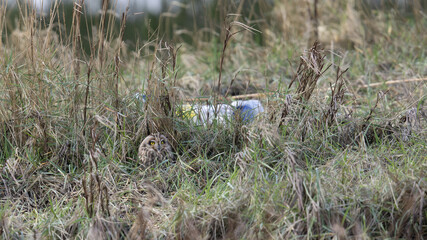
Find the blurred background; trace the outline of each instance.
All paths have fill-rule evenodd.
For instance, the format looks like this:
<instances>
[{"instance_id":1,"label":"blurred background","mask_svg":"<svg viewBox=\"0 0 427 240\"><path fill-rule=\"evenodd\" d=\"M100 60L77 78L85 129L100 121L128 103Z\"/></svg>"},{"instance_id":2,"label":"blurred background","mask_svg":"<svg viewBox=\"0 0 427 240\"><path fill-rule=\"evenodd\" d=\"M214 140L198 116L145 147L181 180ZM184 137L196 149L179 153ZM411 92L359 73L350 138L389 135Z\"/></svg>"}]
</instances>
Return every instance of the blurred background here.
<instances>
[{"instance_id":1,"label":"blurred background","mask_svg":"<svg viewBox=\"0 0 427 240\"><path fill-rule=\"evenodd\" d=\"M110 0L109 3L117 7L115 11L119 13L123 12L126 7L130 7L131 11L138 12L147 12L155 14L159 14L168 10L171 6L175 5L188 4L188 3L200 5L203 4L210 4L214 2L214 0L201 0L197 1L193 0ZM412 6L415 2L412 0L362 0L372 8L379 8L383 7L387 5L395 5L401 8L406 8ZM40 13L44 13L46 14L51 6L56 0L26 0L35 6ZM99 12L101 8L103 0L88 0L84 2L87 8L90 13L95 14ZM8 4L12 6L16 5L17 0L7 0ZM66 4L71 4L74 0L63 0L59 2ZM269 0L270 3L278 2L280 1ZM236 2L241 2L239 1L233 1Z\"/></svg>"},{"instance_id":2,"label":"blurred background","mask_svg":"<svg viewBox=\"0 0 427 240\"><path fill-rule=\"evenodd\" d=\"M282 31L285 39L300 37L305 34L306 39L313 26L307 23L314 17L309 15L315 3L319 8L317 28L320 40L330 43L331 37L342 43L344 47L351 47L362 41L359 37L350 36L342 37L338 32L347 31L347 35L353 35L348 30L343 30L343 22L352 22L350 25L359 21L361 26L356 27L355 32L361 31L358 27L367 28L363 18L369 19L373 11L393 12L393 16L408 20L419 18L422 13L421 9L426 9L427 1L415 0L383 0L343 1L319 1L309 0L305 1L285 0L149 0L85 0L83 9L85 20L81 22L81 33L83 37L84 50L88 48L88 35L92 35L92 28L98 24L103 4L107 4L108 13L114 16L116 28L119 28L123 13L128 9L126 28L124 34L124 41L133 49L136 42L148 40L154 35L163 39L191 43L210 40L219 34L226 15L231 13L241 15L240 20L258 30L265 29ZM7 0L7 33L15 29L18 23L19 7L23 3L29 3L33 5L39 17L44 19L48 24L52 9L58 7L60 13L53 16L57 22L59 18L64 20L67 27L72 20L73 6L73 0L56 1L52 0L29 0L25 1ZM253 35L254 40L261 45L265 44L265 38L269 33ZM370 38L371 33L364 33L364 37ZM335 27L330 21L337 21ZM347 19L343 19L341 15L345 15Z\"/></svg>"}]
</instances>

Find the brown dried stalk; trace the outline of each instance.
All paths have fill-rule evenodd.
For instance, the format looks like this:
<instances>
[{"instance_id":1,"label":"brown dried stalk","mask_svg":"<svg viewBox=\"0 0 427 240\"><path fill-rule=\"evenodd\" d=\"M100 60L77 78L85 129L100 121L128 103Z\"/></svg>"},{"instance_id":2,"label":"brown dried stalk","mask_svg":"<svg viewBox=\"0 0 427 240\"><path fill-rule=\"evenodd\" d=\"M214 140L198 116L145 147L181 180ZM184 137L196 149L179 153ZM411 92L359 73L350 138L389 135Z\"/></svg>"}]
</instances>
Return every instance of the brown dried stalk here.
<instances>
[{"instance_id":1,"label":"brown dried stalk","mask_svg":"<svg viewBox=\"0 0 427 240\"><path fill-rule=\"evenodd\" d=\"M387 90L384 94L382 91L378 92L376 102L374 106L374 107L371 108L369 113L367 117L364 120L365 124L363 125L367 125L368 123L371 119L373 115L373 113L377 107L378 104L380 99L381 99L387 94L389 90Z\"/></svg>"},{"instance_id":2,"label":"brown dried stalk","mask_svg":"<svg viewBox=\"0 0 427 240\"><path fill-rule=\"evenodd\" d=\"M218 109L217 107L217 103L220 92L222 81L222 74L224 63L226 50L228 45L229 44L231 39L237 34L244 31L248 31L252 33L257 32L261 32L240 22L236 21L229 22L227 19L224 20L225 24L225 35L223 44L223 48L221 53L219 71L217 87L217 90L214 99L215 117L217 114ZM241 29L234 32L232 32L232 30L233 26L237 26L241 28ZM233 14L228 14L227 17L233 17L235 18L239 15Z\"/></svg>"},{"instance_id":3,"label":"brown dried stalk","mask_svg":"<svg viewBox=\"0 0 427 240\"><path fill-rule=\"evenodd\" d=\"M319 40L318 25L319 27L318 14L318 0L314 0L313 7L313 12L311 9L310 4L311 3L307 2L307 8L310 19L312 30L312 34L311 34L314 39L314 41L318 41ZM311 42L307 43L310 44L311 44Z\"/></svg>"},{"instance_id":4,"label":"brown dried stalk","mask_svg":"<svg viewBox=\"0 0 427 240\"><path fill-rule=\"evenodd\" d=\"M72 30L71 37L72 35L72 41L73 57L74 83L73 101L74 103L70 115L74 117L76 126L78 121L78 114L76 114L78 110L78 90L79 86L80 66L80 45L81 43L80 24L82 12L82 7L84 3L84 0L80 0L74 3L73 13Z\"/></svg>"},{"instance_id":5,"label":"brown dried stalk","mask_svg":"<svg viewBox=\"0 0 427 240\"><path fill-rule=\"evenodd\" d=\"M102 8L100 22L98 30L99 41L98 44L98 71L102 73L103 68L104 58L104 45L105 31L105 27L106 17L108 9L108 0L102 0ZM99 91L99 95L102 99L103 95L102 85L104 84L104 80L102 79L103 78L99 79L99 85L98 87Z\"/></svg>"},{"instance_id":6,"label":"brown dried stalk","mask_svg":"<svg viewBox=\"0 0 427 240\"><path fill-rule=\"evenodd\" d=\"M127 15L129 8L127 7L125 11L122 15L122 19L121 24L119 36L119 43L118 48L116 52L115 61L115 69L114 73L115 85L115 106L117 112L119 109L119 90L118 88L119 76L120 58L121 44L123 40L124 31L125 31Z\"/></svg>"},{"instance_id":7,"label":"brown dried stalk","mask_svg":"<svg viewBox=\"0 0 427 240\"><path fill-rule=\"evenodd\" d=\"M318 80L331 65L328 65L326 68L324 61L325 55L323 55L323 49L320 48L320 44L316 41L310 49L303 54L300 58L300 63L297 71L288 87L289 89L296 80L299 84L296 91L297 96L296 100L307 102L310 98L316 86Z\"/></svg>"},{"instance_id":8,"label":"brown dried stalk","mask_svg":"<svg viewBox=\"0 0 427 240\"><path fill-rule=\"evenodd\" d=\"M337 69L335 82L334 86L330 85L331 91L332 89L331 96L328 111L325 113L323 118L325 123L329 126L332 125L336 118L336 115L343 100L345 92L344 85L344 81L343 74L345 74L348 70L348 68L343 71L342 71L339 66Z\"/></svg>"}]
</instances>

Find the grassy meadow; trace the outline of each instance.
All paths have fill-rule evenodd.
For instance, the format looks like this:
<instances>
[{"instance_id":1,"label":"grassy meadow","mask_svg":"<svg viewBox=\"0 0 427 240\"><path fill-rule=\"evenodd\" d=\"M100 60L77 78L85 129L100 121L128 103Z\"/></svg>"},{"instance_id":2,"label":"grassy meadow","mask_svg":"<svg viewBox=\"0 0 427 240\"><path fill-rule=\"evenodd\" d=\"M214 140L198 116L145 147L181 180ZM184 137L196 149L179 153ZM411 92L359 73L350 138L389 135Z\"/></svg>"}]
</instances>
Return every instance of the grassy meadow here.
<instances>
[{"instance_id":1,"label":"grassy meadow","mask_svg":"<svg viewBox=\"0 0 427 240\"><path fill-rule=\"evenodd\" d=\"M138 26L124 15L113 14L106 3L97 18L86 15L83 5L75 4L71 15L66 20L62 6L54 4L48 17L40 17L28 4L19 4L12 18L4 0L0 2L0 208L0 239L375 239L427 239L427 5L417 0L405 9L393 5L370 8L358 1L263 1L217 1L211 6L194 7L190 2L182 7L199 17L190 17L186 26L177 25L176 14L163 14L152 23L143 13L139 24L145 26L141 38L130 42L127 26ZM259 99L266 110L250 123L237 118L203 124L190 120L185 110L188 105L229 103L237 99ZM144 168L137 157L139 143L148 135L160 131L170 139L176 155L176 162L166 161Z\"/></svg>"}]
</instances>

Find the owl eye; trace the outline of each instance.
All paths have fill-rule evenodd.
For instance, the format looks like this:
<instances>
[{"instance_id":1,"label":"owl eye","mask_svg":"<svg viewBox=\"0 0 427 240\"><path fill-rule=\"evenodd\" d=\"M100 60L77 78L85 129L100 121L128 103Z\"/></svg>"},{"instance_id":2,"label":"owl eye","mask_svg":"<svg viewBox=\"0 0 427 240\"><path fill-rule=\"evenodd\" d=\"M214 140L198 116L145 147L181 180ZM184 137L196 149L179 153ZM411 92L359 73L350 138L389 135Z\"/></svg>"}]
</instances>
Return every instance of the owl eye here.
<instances>
[{"instance_id":1,"label":"owl eye","mask_svg":"<svg viewBox=\"0 0 427 240\"><path fill-rule=\"evenodd\" d=\"M155 145L155 142L154 141L150 141L150 145Z\"/></svg>"},{"instance_id":2,"label":"owl eye","mask_svg":"<svg viewBox=\"0 0 427 240\"><path fill-rule=\"evenodd\" d=\"M161 144L165 144L165 141L163 140L161 140Z\"/></svg>"}]
</instances>

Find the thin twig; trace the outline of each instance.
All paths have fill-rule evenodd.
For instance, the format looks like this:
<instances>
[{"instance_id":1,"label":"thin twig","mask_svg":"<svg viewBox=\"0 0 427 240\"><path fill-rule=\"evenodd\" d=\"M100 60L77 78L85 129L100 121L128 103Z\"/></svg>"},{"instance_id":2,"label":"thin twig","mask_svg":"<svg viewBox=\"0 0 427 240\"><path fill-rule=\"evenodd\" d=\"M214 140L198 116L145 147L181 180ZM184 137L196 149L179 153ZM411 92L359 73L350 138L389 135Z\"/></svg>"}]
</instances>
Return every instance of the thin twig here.
<instances>
[{"instance_id":1,"label":"thin twig","mask_svg":"<svg viewBox=\"0 0 427 240\"><path fill-rule=\"evenodd\" d=\"M384 82L375 83L367 84L362 85L361 88L365 88L374 87L385 85L389 85L401 83L416 82L418 82L427 81L427 77L424 77L420 78L404 79L396 80L392 80Z\"/></svg>"}]
</instances>

